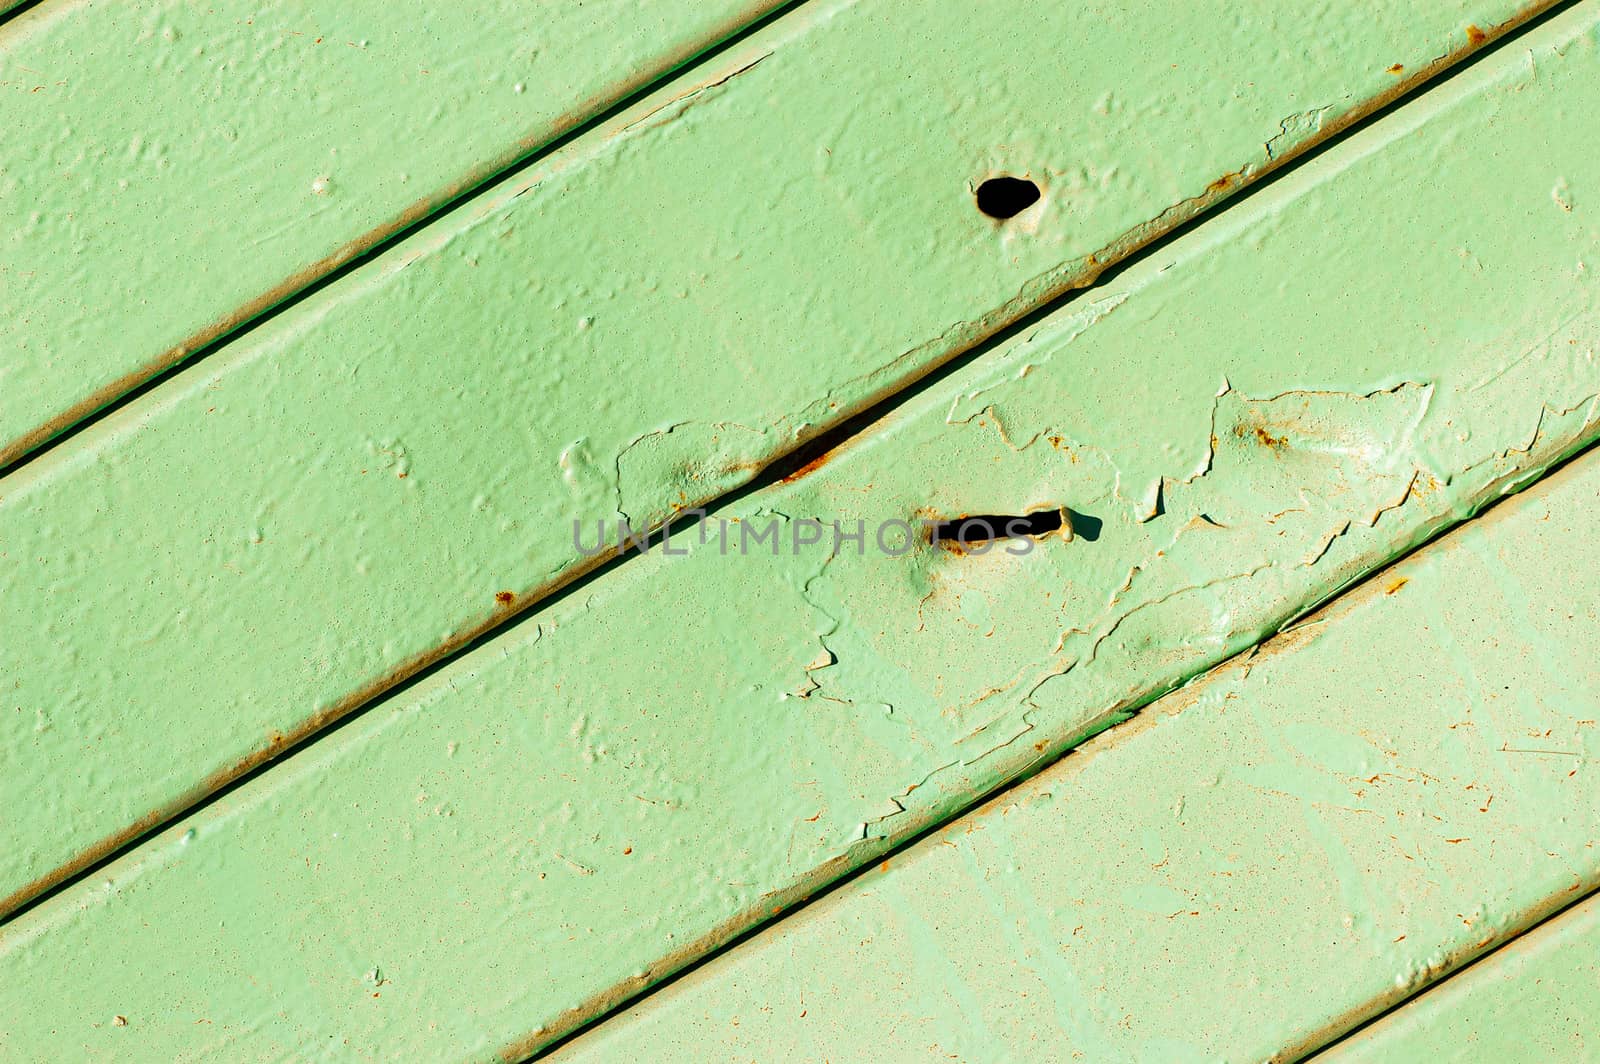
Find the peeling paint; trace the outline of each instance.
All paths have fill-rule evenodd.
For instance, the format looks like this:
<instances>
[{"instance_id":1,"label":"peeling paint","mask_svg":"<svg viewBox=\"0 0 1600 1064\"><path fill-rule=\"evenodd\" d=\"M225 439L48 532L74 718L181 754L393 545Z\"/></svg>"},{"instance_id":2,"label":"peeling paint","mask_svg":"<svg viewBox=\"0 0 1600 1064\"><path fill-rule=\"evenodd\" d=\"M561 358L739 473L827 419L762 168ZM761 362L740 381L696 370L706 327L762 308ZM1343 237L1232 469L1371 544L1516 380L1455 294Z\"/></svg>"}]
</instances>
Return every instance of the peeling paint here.
<instances>
[{"instance_id":1,"label":"peeling paint","mask_svg":"<svg viewBox=\"0 0 1600 1064\"><path fill-rule=\"evenodd\" d=\"M1540 920L1600 885L1600 775L1596 774L1600 615L1569 593L1590 586L1600 558L1589 520L1600 486L1600 453L1591 452L1524 495L1444 537L1331 605L1315 623L1283 634L1159 701L1063 760L566 1044L547 1059L568 1063L638 1059L895 1059L918 1056L972 1060L1297 1060L1505 941L1511 943L1315 1060L1585 1060L1594 1041L1599 907L1592 901L1535 928ZM1572 752L1569 758L1512 756L1499 735L1514 732Z\"/></svg>"},{"instance_id":2,"label":"peeling paint","mask_svg":"<svg viewBox=\"0 0 1600 1064\"><path fill-rule=\"evenodd\" d=\"M575 549L570 522L620 516L641 528L719 497L807 440L880 401L1389 99L1402 87L1381 66L1457 59L1466 21L1501 32L1536 11L1501 0L1451 0L1422 14L1375 3L1280 22L1217 0L1183 9L1130 3L1114 12L1000 2L981 20L941 0L814 0L791 11L273 316L0 480L0 621L11 657L2 685L21 713L0 714L0 741L17 754L0 792L16 808L51 809L48 832L24 816L0 822L0 912L40 892L278 752L262 736L301 740L607 560ZM155 11L182 10L183 48L152 32L161 70L189 78L236 46L295 90L263 96L240 143L319 157L284 188L312 214L306 246L253 165L278 173L286 157L262 150L227 188L252 201L239 211L210 180L223 148L174 138L155 198L138 210L94 196L124 162L58 136L59 117L37 117L51 150L0 194L28 192L42 173L87 166L56 207L12 233L16 277L47 258L50 268L4 293L26 312L1 315L0 406L21 434L80 398L94 407L180 356L166 345L206 342L331 268L281 257L320 246L352 203L377 212L367 225L393 226L395 205L372 186L394 176L321 157L342 144L421 145L440 167L488 157L455 141L502 105L447 107L417 135L414 108L434 98L410 80L374 122L365 108L331 109L298 40L225 22L233 0L203 11L159 0L73 18L85 5L63 0L0 28L11 63L28 47L89 50ZM523 34L468 14L459 40L555 49L599 65L639 59L626 34L590 50L584 41L636 23L633 6L557 49L560 20ZM997 226L972 204L971 181L998 171L1034 174L1047 194L1023 225ZM167 144L106 53L105 78L80 90L135 98L108 111L106 141L159 157ZM341 87L433 39L401 15L395 29L323 62ZM357 141L295 137L272 101L362 127ZM467 85L494 84L514 116L528 113L511 60L467 73ZM1340 101L1313 133L1261 148L1306 101ZM369 441L404 440L406 476L376 475ZM962 43L958 49L886 46L885 25ZM208 284L168 285L171 262L200 264ZM441 177L419 180L417 217L437 206ZM1095 513L1067 496L1001 500L991 513L1050 501ZM26 725L40 708L54 715L48 733ZM126 77L154 77L142 51ZM181 108L163 120L210 129ZM1062 41L1073 41L1074 63L1055 62ZM695 10L719 28L728 8ZM235 215L260 245L236 240ZM342 5L328 19L367 19ZM1093 109L1111 86L1118 106Z\"/></svg>"},{"instance_id":3,"label":"peeling paint","mask_svg":"<svg viewBox=\"0 0 1600 1064\"><path fill-rule=\"evenodd\" d=\"M1600 321L1588 280L1571 265L1596 252L1581 187L1571 214L1549 204L1550 175L1600 171L1582 100L1596 94L1594 8L1576 7L1528 36L1542 75L1527 84L1522 54L1494 56L1271 186L1070 306L909 400L809 475L761 489L715 513L722 521L893 520L1062 506L1101 520L1098 537L1050 540L1026 556L955 554L918 539L903 557L826 542L797 553L723 554L714 544L637 557L293 756L0 929L0 1030L25 1030L25 1055L68 1056L95 1016L127 1015L120 1045L152 1057L338 1038L377 1040L423 1058L527 1053L993 790L1298 619L1339 590L1600 437ZM671 469L678 432L699 446L749 420L708 414L631 426L615 447L586 430L550 432L574 469ZM1288 795L1292 816L1323 804L1331 786L1283 752L1329 766L1368 757L1350 742L1308 730L1265 733L1271 772L1240 762L1229 788ZM450 498L449 452L422 423L341 440L362 460L361 440L403 438L411 476L367 478L401 500ZM495 592L521 593L474 543L425 541L424 570L460 567L473 607L496 612ZM522 550L515 481L475 477L461 495ZM1181 921L1189 894L1169 882L1124 884L1139 920ZM338 613L303 654L305 669L377 649L337 628L363 619ZM1455 955L1439 939L1418 935L1384 979L1422 980ZM1488 765L1504 775L1542 758L1482 713ZM83 549L115 546L98 519L71 509L38 524ZM267 513L262 549L287 542L307 564L343 555L285 527L286 503ZM1319 872L1341 904L1364 888L1349 853L1330 846ZM359 1012L327 1003L377 963L392 984ZM339 914L301 934L261 936L258 922L291 909ZM1505 933L1518 911L1506 903L1473 910L1472 943ZM250 623L260 623L277 568L243 570ZM56 985L94 970L72 996L8 995L4 988ZM1337 626L1312 617L1278 645L1315 645ZM1451 829L1441 845L1481 868L1470 831ZM744 91L782 67L781 50L732 85ZM1447 649L1470 696L1474 644ZM116 492L134 459L113 450L119 472L84 493ZM451 439L498 454L506 444L449 426ZM1266 689L1273 654L1261 652L1240 667ZM172 1000L202 1000L213 1025L200 1030ZM174 975L141 979L159 939ZM1412 569L1394 607L1428 601ZM79 743L62 725L17 744ZM696 111L697 122L739 95L731 90ZM1105 852L1145 852L1118 833ZM274 473L307 492L300 465ZM6 500L41 506L33 483ZM623 480L629 513L650 503ZM413 531L434 512L399 510ZM1308 821L1313 843L1335 829Z\"/></svg>"}]
</instances>

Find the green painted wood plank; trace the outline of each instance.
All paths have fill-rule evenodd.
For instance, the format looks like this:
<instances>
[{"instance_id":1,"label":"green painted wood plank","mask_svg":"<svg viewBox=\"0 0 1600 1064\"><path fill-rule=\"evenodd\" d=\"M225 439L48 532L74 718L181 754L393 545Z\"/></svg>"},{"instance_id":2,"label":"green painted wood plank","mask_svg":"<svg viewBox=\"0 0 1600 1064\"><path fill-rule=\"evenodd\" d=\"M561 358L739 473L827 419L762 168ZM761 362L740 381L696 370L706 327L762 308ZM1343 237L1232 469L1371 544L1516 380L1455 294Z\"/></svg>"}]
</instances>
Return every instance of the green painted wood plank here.
<instances>
[{"instance_id":1,"label":"green painted wood plank","mask_svg":"<svg viewBox=\"0 0 1600 1064\"><path fill-rule=\"evenodd\" d=\"M1428 991L1316 1059L1323 1062L1398 1061L1471 1062L1492 1061L1507 1063L1593 1060L1600 1055L1600 899L1591 898L1494 952L1438 988Z\"/></svg>"},{"instance_id":2,"label":"green painted wood plank","mask_svg":"<svg viewBox=\"0 0 1600 1064\"><path fill-rule=\"evenodd\" d=\"M796 533L807 516L853 524L1065 504L1078 512L1076 538L1049 537L1027 554L960 555L922 542L901 558L832 543L744 554L680 529L670 556L658 550L624 564L13 921L0 932L0 1025L13 1056L122 1051L159 1057L295 1054L334 1040L414 1058L482 1059L535 1047L1054 755L1147 699L1270 633L1301 610L1597 437L1600 328L1588 266L1598 240L1579 191L1600 147L1581 133L1594 109L1597 3L1576 8L1195 231L930 389L804 476L745 497L704 528ZM71 987L41 1006L22 987Z\"/></svg>"},{"instance_id":3,"label":"green painted wood plank","mask_svg":"<svg viewBox=\"0 0 1600 1064\"><path fill-rule=\"evenodd\" d=\"M1184 9L1194 32L1174 32L1169 5L1130 1L1112 11L988 4L986 20L941 0L808 4L598 131L328 287L0 482L0 629L8 634L0 739L16 756L0 799L30 813L0 823L0 910L60 880L594 565L574 549L570 521L628 515L640 525L744 483L764 464L1198 211L1485 36L1483 13L1519 18L1477 0L1400 14L1379 3L1285 24L1221 1ZM1029 172L1047 187L1043 203L1004 225L978 213L969 184L997 168ZM929 47L901 47L907 26Z\"/></svg>"},{"instance_id":4,"label":"green painted wood plank","mask_svg":"<svg viewBox=\"0 0 1600 1064\"><path fill-rule=\"evenodd\" d=\"M0 467L139 384L777 7L779 0L601 0L409 5L366 0L211 0L47 0L0 29L0 120L6 156L0 169L0 213L10 220L0 241Z\"/></svg>"},{"instance_id":5,"label":"green painted wood plank","mask_svg":"<svg viewBox=\"0 0 1600 1064\"><path fill-rule=\"evenodd\" d=\"M1368 582L1319 615L1156 704L1062 762L570 1043L553 1058L564 1062L679 1060L1289 1060L1366 1018L1600 883L1600 729L1599 545L1592 528L1600 493L1600 453L1594 453ZM1406 1040L1375 1041L1372 1060L1423 1061L1452 1046L1463 1060L1513 1059L1468 1050L1461 1027L1444 1027L1409 1054ZM1505 1003L1485 1006L1511 1033L1543 1022ZM1591 975L1571 1001L1594 1003L1593 947L1576 960Z\"/></svg>"},{"instance_id":6,"label":"green painted wood plank","mask_svg":"<svg viewBox=\"0 0 1600 1064\"><path fill-rule=\"evenodd\" d=\"M633 0L442 5L421 18L401 4L229 0L199 7L181 0L53 0L20 15L0 31L0 127L8 130L0 207L26 223L11 226L0 244L0 466L779 5L778 0ZM964 32L973 20L994 19L995 31L1024 16L1045 36L1031 46L1098 51L1104 57L1048 73L1017 108L979 107L970 117L1032 135L1028 164L1056 168L1084 212L1083 192L1190 194L1205 188L1217 165L1257 164L1250 150L1279 132L1273 123L1294 102L1315 98L1312 110L1289 117L1279 146L1291 152L1312 124L1335 123L1426 74L1545 4L1509 0L1435 0L1432 11L1416 21L1372 5L1297 26L1280 55L1251 56L1274 34L1268 10L1237 26L1238 5L1205 4L1174 27L1154 3L1130 2L1102 17L1099 12L1040 18L1018 7L976 13L952 9L926 25L918 13L886 10L875 17L936 32L959 15ZM1150 84L1113 77L1132 40L1159 34L1186 70L1153 65L1175 100L1194 100L1171 117L1238 122L1243 140L1209 133L1213 147L1186 166L1111 177L1111 168L1146 168L1104 141L1119 118L1087 113L1092 93L1107 107L1165 108ZM1022 107L1058 106L1063 91L1080 98L1061 143L1092 145L1092 152L1064 152L1035 118L1014 126ZM1011 95L1005 63L985 71L951 71L938 56L905 58ZM1301 38L1313 51L1304 77L1279 77L1307 58L1287 45ZM879 56L865 56L864 96ZM1098 226L1081 235L1109 239L1120 231ZM1251 81L1233 68L1250 55ZM1405 67L1399 76L1381 72L1390 60ZM1120 120L1148 122L1132 109Z\"/></svg>"}]
</instances>

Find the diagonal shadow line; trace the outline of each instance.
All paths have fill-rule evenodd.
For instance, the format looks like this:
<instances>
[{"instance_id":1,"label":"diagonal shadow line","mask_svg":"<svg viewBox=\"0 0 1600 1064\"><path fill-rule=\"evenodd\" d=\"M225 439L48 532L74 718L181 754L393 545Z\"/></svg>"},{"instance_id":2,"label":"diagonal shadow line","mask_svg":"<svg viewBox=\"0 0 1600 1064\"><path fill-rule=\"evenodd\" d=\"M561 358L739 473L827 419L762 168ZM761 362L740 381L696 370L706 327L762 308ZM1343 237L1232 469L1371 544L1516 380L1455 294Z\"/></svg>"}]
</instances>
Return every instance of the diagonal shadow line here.
<instances>
[{"instance_id":1,"label":"diagonal shadow line","mask_svg":"<svg viewBox=\"0 0 1600 1064\"><path fill-rule=\"evenodd\" d=\"M0 461L0 481L51 452L184 372L194 371L221 348L266 325L381 256L426 227L440 224L507 180L536 167L580 139L592 133L676 79L690 77L695 70L713 62L781 18L802 6L807 0L783 0L764 15L672 65L580 121L526 151L511 164L481 174L466 189L445 195L440 201L349 258L329 266L303 285L284 292L268 303L170 365L116 393L114 397L78 415L69 414L69 421L7 462ZM0 17L0 31L14 18L51 0L27 0L18 7ZM372 235L371 231L354 239L358 244Z\"/></svg>"},{"instance_id":2,"label":"diagonal shadow line","mask_svg":"<svg viewBox=\"0 0 1600 1064\"><path fill-rule=\"evenodd\" d=\"M596 1013L593 1017L553 1041L514 1059L529 1062L546 1059L573 1041L736 950L758 936L774 931L775 926L875 872L884 864L895 863L908 852L983 807L995 803L1091 744L1114 741L1120 728L1146 711L1153 703L1205 675L1257 653L1285 633L1306 623L1312 614L1382 579L1391 568L1430 548L1500 506L1513 503L1526 490L1580 461L1600 459L1600 439L1575 449L1508 494L1497 497L1466 518L1439 530L1433 536L1395 555L1340 590L1311 603L1277 627L1272 634L1226 658L1194 671L1160 690L1151 691L1127 709L1125 718L1071 745L1053 757L1041 758L1019 775L982 794L892 846L872 854L871 859L790 903L778 905L776 914L757 918L747 929L665 975L661 980ZM1491 949L1422 987L1414 994L1350 1028L1314 1040L1317 1047L1291 1058L1302 1062L1382 1018L1537 927L1591 897L1600 896L1600 890L1593 890L1517 931Z\"/></svg>"},{"instance_id":3,"label":"diagonal shadow line","mask_svg":"<svg viewBox=\"0 0 1600 1064\"><path fill-rule=\"evenodd\" d=\"M6 24L45 2L45 0L24 0L8 11L0 12L0 31L4 28Z\"/></svg>"},{"instance_id":4,"label":"diagonal shadow line","mask_svg":"<svg viewBox=\"0 0 1600 1064\"><path fill-rule=\"evenodd\" d=\"M1093 286L1071 291L1029 312L905 387L773 461L746 484L706 504L704 512L712 515L818 462L836 447L862 435L883 416L1065 307L1094 293L1135 265L1162 254L1165 249L1224 211L1242 209L1253 197L1387 116L1419 94L1420 86L1443 84L1583 0L1563 0L1505 33L1496 42L1412 89L1315 145L1225 201L1154 240L1102 272ZM445 652L359 697L275 749L245 763L229 777L214 780L89 853L80 864L65 866L58 877L32 884L0 920L0 929L135 848L149 834L201 811L274 764L393 699L517 625L530 622L532 605L542 612L583 591L627 560L623 553L599 559L541 597L518 605L516 611L466 638ZM718 50L729 48L804 0L798 0L725 42ZM191 360L140 389L140 394L195 363ZM663 536L655 529L646 542L653 548Z\"/></svg>"},{"instance_id":5,"label":"diagonal shadow line","mask_svg":"<svg viewBox=\"0 0 1600 1064\"><path fill-rule=\"evenodd\" d=\"M1316 146L1224 204L1193 219L1102 273L1096 283L1039 308L871 409L846 422L779 462L750 484L719 498L711 515L761 489L802 471L807 465L820 464L830 450L861 437L877 420L1001 344L1079 299L1092 299L1095 291L1226 211L1240 209L1247 200L1416 98L1412 91ZM777 915L756 919L749 927L664 976L661 980L599 1011L587 1021L520 1059L542 1061L579 1037L710 964L776 925L871 873L878 865L895 859L983 805L996 801L1096 739L1113 733L1115 724L1051 757L1039 761L1026 772L972 799L966 804L790 904L780 906ZM1534 477L1424 540L1392 556L1356 580L1322 598L1306 603L1267 637L1229 657L1198 670L1161 690L1150 692L1128 710L1135 717L1155 701L1203 675L1256 652L1282 632L1304 623L1309 616L1380 578L1384 572L1572 464L1600 453L1600 440L1595 440L1556 460ZM1567 0L1548 9L1432 81L1428 85L1441 85L1582 2ZM1421 994L1600 891L1595 890L1530 925L1496 947L1417 991ZM1302 1060L1347 1037L1405 1004L1411 996L1298 1057Z\"/></svg>"},{"instance_id":6,"label":"diagonal shadow line","mask_svg":"<svg viewBox=\"0 0 1600 1064\"><path fill-rule=\"evenodd\" d=\"M1453 980L1469 972L1479 965L1492 961L1503 950L1528 935L1554 923L1581 906L1600 897L1600 888L1581 892L1578 896L1516 930L1490 948L1453 968L1395 1003L1362 1021L1321 1041L1317 1045L1294 1058L1297 1064L1315 1064L1366 1030L1400 1010L1426 998Z\"/></svg>"},{"instance_id":7,"label":"diagonal shadow line","mask_svg":"<svg viewBox=\"0 0 1600 1064\"><path fill-rule=\"evenodd\" d=\"M1090 286L1069 291L1027 313L893 393L768 464L750 481L704 505L705 517L673 524L676 535L825 459L830 451L863 437L878 420L1079 299L1088 299L1128 270L1164 253L1171 245L1225 212L1242 209L1251 199L1417 98L1423 89L1444 84L1585 0L1563 0L1526 18L1490 44L1453 65L1410 84L1406 90L1283 163L1231 197L1146 244L1104 270ZM180 803L181 807L140 828L17 905L0 920L0 930L131 852L153 833L186 821L255 779L277 763L334 734L371 711L382 707L467 655L584 591L629 560L627 554L612 554L542 596L518 605L518 612L477 633L444 654L365 697L339 715L255 761L243 771ZM770 921L762 921L715 947L644 991L597 1011L592 1019L537 1052L540 1056L762 931ZM805 1L795 0L700 55L705 58L729 49ZM855 879L861 868L844 874L786 911L785 915ZM1038 768L974 800L940 825L1036 774L1047 765ZM393 239L317 284L318 290L391 244ZM139 389L139 395L195 363L193 358ZM896 854L940 827L936 823L883 855ZM631 97L584 127L606 120L635 101ZM648 550L661 544L663 532L654 528L646 540ZM483 191L483 185L454 202L454 210ZM576 130L560 139L563 145L581 133ZM1146 705L1165 689L1139 703Z\"/></svg>"}]
</instances>

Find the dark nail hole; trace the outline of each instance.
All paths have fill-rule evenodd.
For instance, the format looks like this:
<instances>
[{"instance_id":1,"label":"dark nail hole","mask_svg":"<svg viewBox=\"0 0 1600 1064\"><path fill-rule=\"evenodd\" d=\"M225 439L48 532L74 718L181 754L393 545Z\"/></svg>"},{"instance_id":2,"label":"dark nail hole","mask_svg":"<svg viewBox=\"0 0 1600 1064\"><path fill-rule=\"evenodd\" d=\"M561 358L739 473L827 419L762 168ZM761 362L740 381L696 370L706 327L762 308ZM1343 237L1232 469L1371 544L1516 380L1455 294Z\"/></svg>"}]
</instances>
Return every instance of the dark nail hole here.
<instances>
[{"instance_id":1,"label":"dark nail hole","mask_svg":"<svg viewBox=\"0 0 1600 1064\"><path fill-rule=\"evenodd\" d=\"M977 204L981 212L996 219L1010 219L1039 200L1041 193L1037 185L1031 181L1010 177L996 177L985 181L978 186L976 193Z\"/></svg>"}]
</instances>

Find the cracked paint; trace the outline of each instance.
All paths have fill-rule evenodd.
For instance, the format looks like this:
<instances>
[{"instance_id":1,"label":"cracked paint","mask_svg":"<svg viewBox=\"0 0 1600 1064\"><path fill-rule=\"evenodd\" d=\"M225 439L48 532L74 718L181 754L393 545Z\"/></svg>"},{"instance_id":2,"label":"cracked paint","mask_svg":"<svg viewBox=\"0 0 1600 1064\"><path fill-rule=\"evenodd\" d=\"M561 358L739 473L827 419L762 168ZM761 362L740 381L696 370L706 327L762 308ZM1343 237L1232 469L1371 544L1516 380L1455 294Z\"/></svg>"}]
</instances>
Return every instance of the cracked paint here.
<instances>
[{"instance_id":1,"label":"cracked paint","mask_svg":"<svg viewBox=\"0 0 1600 1064\"><path fill-rule=\"evenodd\" d=\"M1347 585L1600 437L1600 321L1586 275L1572 268L1596 249L1579 177L1600 164L1580 101L1596 93L1594 9L1576 7L1528 37L1541 77L1527 82L1523 56L1497 55L1275 184L914 398L809 471L722 508L704 525L901 520L1065 506L1100 523L1097 536L1051 537L1026 554L952 552L918 538L900 558L823 542L797 552L726 553L686 529L683 555L639 556L297 754L0 930L0 988L55 984L94 959L95 981L70 997L0 998L0 1010L54 1010L27 1029L46 1056L55 1030L93 1038L77 1010L130 1018L118 1035L155 1056L258 1043L267 1016L291 1015L295 1038L380 1037L418 1056L512 1057L543 1044L1150 701L1277 631ZM1305 729L1260 741L1333 766L1371 757L1347 743ZM393 985L359 1015L325 1003L377 962ZM1180 920L1189 892L1125 885L1140 919ZM254 934L262 907L339 913L301 935ZM1248 775L1229 784L1318 801L1303 772ZM574 468L608 470L613 449L570 431L559 436ZM432 490L442 457L405 430L414 471L402 491ZM1332 849L1324 873L1341 900L1362 890L1352 862ZM140 978L154 936L165 944L181 987ZM1462 908L1478 938L1509 925L1511 907ZM1444 947L1424 939L1397 974L1423 979ZM168 1004L191 995L215 1023L201 1030ZM1286 642L1316 640L1332 627L1314 618L1291 628ZM1573 212L1549 202L1555 174L1574 184ZM1385 602L1406 602L1418 580L1411 570ZM1238 670L1260 683L1269 661L1259 653ZM1166 796L1159 807L1199 809L1199 795ZM778 65L780 52L733 84L747 86ZM473 584L486 609L503 580ZM1516 751L1519 720L1491 750Z\"/></svg>"},{"instance_id":2,"label":"cracked paint","mask_svg":"<svg viewBox=\"0 0 1600 1064\"><path fill-rule=\"evenodd\" d=\"M587 1032L549 1057L564 1063L637 1059L873 1059L910 1053L964 1060L1297 1060L1502 943L1511 943L1317 1060L1583 1059L1594 1035L1596 904L1591 901L1536 928L1540 920L1600 885L1597 661L1600 615L1585 594L1600 557L1589 519L1600 488L1600 453L1590 452L1527 493L1452 532L1289 631L1145 708L1137 718ZM876 970L894 979L861 978L863 950Z\"/></svg>"},{"instance_id":3,"label":"cracked paint","mask_svg":"<svg viewBox=\"0 0 1600 1064\"><path fill-rule=\"evenodd\" d=\"M1536 11L1504 0L1451 0L1420 14L1376 3L1283 21L1216 0L1186 6L1178 26L1169 4L1130 2L1110 12L995 0L982 20L942 0L817 0L793 11L250 330L0 479L0 622L11 655L0 683L18 712L0 715L0 740L15 753L0 799L51 812L48 832L22 817L0 821L0 912L16 906L479 636L605 559L575 549L570 522L622 516L640 528L744 485L768 464L1142 246L1401 90L1386 65L1466 54L1456 29L1469 20L1498 34ZM234 300L207 310L149 299L161 328L122 312L157 291L203 300L257 274L188 246L194 227L151 218L104 245L202 265L217 284L167 286L109 256L94 272L118 286L69 285L49 270L15 290L28 312L0 317L23 331L0 363L0 410L104 373L63 358L124 357L154 373L172 328L237 323ZM1026 229L996 225L972 204L970 181L999 167L1035 174L1050 192ZM17 230L15 248L73 270L88 215L68 225L60 208ZM363 175L319 161L293 193L316 201L318 227L363 190ZM49 4L0 30L42 46L95 30L96 19L32 19ZM1306 101L1341 101L1315 131L1264 156L1263 146ZM377 475L368 443L403 440L407 475ZM273 261L282 212L269 214L249 263ZM54 168L88 164L90 147L67 141L45 154ZM890 26L962 47L885 47ZM183 73L203 61L151 40ZM170 173L210 173L174 147ZM366 52L389 61L390 36L373 34ZM55 721L47 734L23 725L41 708ZM420 138L445 163L466 152ZM19 432L59 409L20 414ZM256 42L259 34L235 27L224 40ZM71 182L72 204L101 202ZM1117 107L1092 106L1114 85ZM1070 40L1074 63L1053 61ZM324 173L327 196L306 191Z\"/></svg>"}]
</instances>

